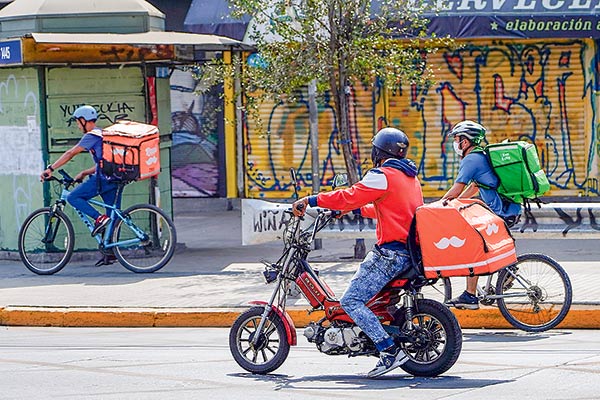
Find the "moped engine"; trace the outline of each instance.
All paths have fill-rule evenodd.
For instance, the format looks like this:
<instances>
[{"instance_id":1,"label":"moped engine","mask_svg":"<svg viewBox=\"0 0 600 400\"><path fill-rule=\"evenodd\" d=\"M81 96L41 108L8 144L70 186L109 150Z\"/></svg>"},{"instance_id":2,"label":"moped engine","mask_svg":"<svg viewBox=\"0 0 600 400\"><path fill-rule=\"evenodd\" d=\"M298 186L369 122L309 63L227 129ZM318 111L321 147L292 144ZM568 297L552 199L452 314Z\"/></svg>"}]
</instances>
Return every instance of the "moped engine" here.
<instances>
[{"instance_id":1,"label":"moped engine","mask_svg":"<svg viewBox=\"0 0 600 400\"><path fill-rule=\"evenodd\" d=\"M324 353L329 354L348 354L346 353L362 350L365 340L358 336L363 332L358 326L344 327L330 327L326 328L311 322L304 330L304 336L311 342L316 343L319 350Z\"/></svg>"}]
</instances>

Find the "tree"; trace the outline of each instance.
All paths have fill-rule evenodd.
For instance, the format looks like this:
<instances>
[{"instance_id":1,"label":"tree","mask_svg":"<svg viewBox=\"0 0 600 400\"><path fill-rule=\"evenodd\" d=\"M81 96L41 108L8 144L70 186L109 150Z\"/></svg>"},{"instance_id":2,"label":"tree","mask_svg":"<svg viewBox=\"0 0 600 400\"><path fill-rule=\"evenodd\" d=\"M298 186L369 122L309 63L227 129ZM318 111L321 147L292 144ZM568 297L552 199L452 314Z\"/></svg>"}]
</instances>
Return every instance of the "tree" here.
<instances>
[{"instance_id":1,"label":"tree","mask_svg":"<svg viewBox=\"0 0 600 400\"><path fill-rule=\"evenodd\" d=\"M403 84L425 85L434 75L426 62L427 54L442 46L447 47L453 43L449 38L440 39L427 34L427 20L421 16L426 11L431 11L423 1L374 0L229 0L233 17L251 16L250 38L254 41L257 52L250 67L233 66L227 73L238 78L247 101L244 108L249 118L254 118L259 129L262 125L257 111L261 101L267 97L282 98L293 101L295 92L315 81L318 93L329 91L334 101L339 134L338 141L341 145L350 183L358 182L358 161L353 157L350 130L349 100L350 88L354 83L375 84L375 79L381 80L389 88ZM206 65L201 73L205 76L222 76L224 65Z\"/></svg>"}]
</instances>

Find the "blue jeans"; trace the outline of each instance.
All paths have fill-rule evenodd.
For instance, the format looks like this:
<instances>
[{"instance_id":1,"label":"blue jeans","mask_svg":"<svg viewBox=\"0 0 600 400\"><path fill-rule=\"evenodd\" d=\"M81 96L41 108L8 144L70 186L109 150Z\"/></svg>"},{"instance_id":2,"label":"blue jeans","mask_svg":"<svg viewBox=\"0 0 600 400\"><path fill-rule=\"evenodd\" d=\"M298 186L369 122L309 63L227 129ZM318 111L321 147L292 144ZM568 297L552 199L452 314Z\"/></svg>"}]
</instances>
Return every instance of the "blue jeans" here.
<instances>
[{"instance_id":1,"label":"blue jeans","mask_svg":"<svg viewBox=\"0 0 600 400\"><path fill-rule=\"evenodd\" d=\"M95 196L100 195L105 203L108 204L113 205L115 201L118 186L117 183L111 182L101 178L98 184L98 179L96 174L92 174L87 180L75 187L67 197L67 201L75 208L79 210L94 220L102 214L87 202ZM109 214L109 209L106 210L107 214ZM120 203L116 205L120 208Z\"/></svg>"},{"instance_id":2,"label":"blue jeans","mask_svg":"<svg viewBox=\"0 0 600 400\"><path fill-rule=\"evenodd\" d=\"M370 300L389 282L396 276L409 267L410 263L407 251L397 251L379 248L375 248L368 253L355 274L340 301L342 307L345 311L375 344L379 352L395 344L392 339L383 328L377 317L365 304Z\"/></svg>"}]
</instances>

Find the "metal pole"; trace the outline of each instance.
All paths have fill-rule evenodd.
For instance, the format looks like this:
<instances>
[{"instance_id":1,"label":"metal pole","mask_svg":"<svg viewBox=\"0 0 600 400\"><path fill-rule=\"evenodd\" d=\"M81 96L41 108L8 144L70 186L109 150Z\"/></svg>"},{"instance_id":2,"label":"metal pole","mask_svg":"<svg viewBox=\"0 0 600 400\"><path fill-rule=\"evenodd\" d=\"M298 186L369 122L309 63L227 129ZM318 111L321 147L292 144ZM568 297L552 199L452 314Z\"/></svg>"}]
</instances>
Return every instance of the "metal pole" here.
<instances>
[{"instance_id":1,"label":"metal pole","mask_svg":"<svg viewBox=\"0 0 600 400\"><path fill-rule=\"evenodd\" d=\"M312 80L308 86L309 106L309 119L310 125L309 125L311 149L311 161L312 183L313 194L319 193L320 187L319 157L318 146L318 113L316 99L316 80Z\"/></svg>"},{"instance_id":2,"label":"metal pole","mask_svg":"<svg viewBox=\"0 0 600 400\"><path fill-rule=\"evenodd\" d=\"M239 199L245 197L244 183L245 167L245 162L243 148L244 143L243 132L242 96L240 77L237 76L242 72L238 70L234 79L235 112L236 133L237 167L237 195ZM234 65L239 66L236 68L243 68L240 62L241 56L239 52L235 52L233 56L234 58Z\"/></svg>"},{"instance_id":3,"label":"metal pole","mask_svg":"<svg viewBox=\"0 0 600 400\"><path fill-rule=\"evenodd\" d=\"M313 194L317 194L320 189L320 177L318 139L318 112L316 100L316 80L313 79L309 84L308 88L309 106L309 126L311 150L311 162L312 184ZM322 248L322 239L314 239L314 248L318 250Z\"/></svg>"}]
</instances>

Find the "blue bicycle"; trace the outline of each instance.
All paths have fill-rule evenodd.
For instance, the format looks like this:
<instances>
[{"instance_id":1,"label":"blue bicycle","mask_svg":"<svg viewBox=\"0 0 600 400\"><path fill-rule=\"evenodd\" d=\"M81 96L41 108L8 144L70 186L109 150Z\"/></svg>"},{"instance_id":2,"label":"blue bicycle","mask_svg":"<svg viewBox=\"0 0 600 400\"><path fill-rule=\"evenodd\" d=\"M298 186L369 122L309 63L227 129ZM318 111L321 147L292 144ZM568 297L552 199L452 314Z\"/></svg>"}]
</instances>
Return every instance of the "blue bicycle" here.
<instances>
[{"instance_id":1,"label":"blue bicycle","mask_svg":"<svg viewBox=\"0 0 600 400\"><path fill-rule=\"evenodd\" d=\"M115 204L111 205L92 199L90 203L110 210L110 222L105 231L94 236L103 254L114 254L119 262L128 270L138 273L150 273L159 270L169 262L174 253L176 242L176 230L170 218L158 207L148 204L139 204L122 211L116 205L126 184L122 183L118 187ZM44 275L54 274L66 266L73 255L75 235L72 223L63 210L67 203L66 199L76 181L63 170L58 170L63 179L52 176L47 181L57 181L62 187L61 197L51 206L38 209L27 217L20 230L18 240L19 253L22 261L28 269L37 274ZM79 217L91 232L93 228L92 220L80 211L75 209Z\"/></svg>"}]
</instances>

